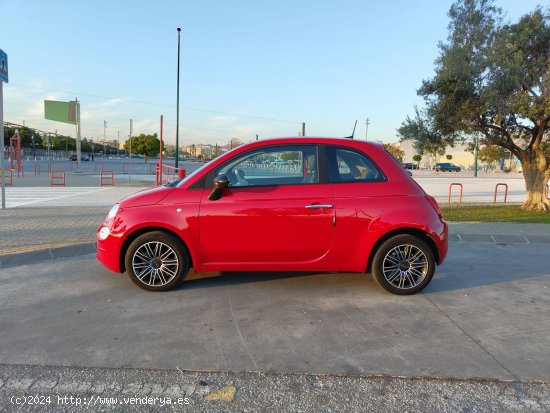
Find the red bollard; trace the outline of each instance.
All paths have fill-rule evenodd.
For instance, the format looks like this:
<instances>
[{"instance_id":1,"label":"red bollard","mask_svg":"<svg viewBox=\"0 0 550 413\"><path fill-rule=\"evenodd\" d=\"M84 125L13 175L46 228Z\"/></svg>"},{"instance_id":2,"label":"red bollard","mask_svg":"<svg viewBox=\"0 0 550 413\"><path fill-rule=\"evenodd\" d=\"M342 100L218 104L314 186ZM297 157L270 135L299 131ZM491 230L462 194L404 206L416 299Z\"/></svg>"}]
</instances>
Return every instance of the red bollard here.
<instances>
[{"instance_id":1,"label":"red bollard","mask_svg":"<svg viewBox=\"0 0 550 413\"><path fill-rule=\"evenodd\" d=\"M185 169L181 168L179 168L178 171L178 179L182 179L185 178L186 174L186 173Z\"/></svg>"},{"instance_id":2,"label":"red bollard","mask_svg":"<svg viewBox=\"0 0 550 413\"><path fill-rule=\"evenodd\" d=\"M504 203L506 203L507 199L508 189L508 185L505 183L497 183L495 187L494 196L494 198L493 202L496 203L496 200L498 188L500 186L504 186L505 190L504 197Z\"/></svg>"},{"instance_id":3,"label":"red bollard","mask_svg":"<svg viewBox=\"0 0 550 413\"><path fill-rule=\"evenodd\" d=\"M35 175L40 175L40 165L39 163L35 163Z\"/></svg>"},{"instance_id":4,"label":"red bollard","mask_svg":"<svg viewBox=\"0 0 550 413\"><path fill-rule=\"evenodd\" d=\"M451 191L453 186L457 186L460 188L459 201L458 203L460 204L462 200L463 189L463 185L460 183L452 183L449 185L448 200L449 205L451 202Z\"/></svg>"}]
</instances>

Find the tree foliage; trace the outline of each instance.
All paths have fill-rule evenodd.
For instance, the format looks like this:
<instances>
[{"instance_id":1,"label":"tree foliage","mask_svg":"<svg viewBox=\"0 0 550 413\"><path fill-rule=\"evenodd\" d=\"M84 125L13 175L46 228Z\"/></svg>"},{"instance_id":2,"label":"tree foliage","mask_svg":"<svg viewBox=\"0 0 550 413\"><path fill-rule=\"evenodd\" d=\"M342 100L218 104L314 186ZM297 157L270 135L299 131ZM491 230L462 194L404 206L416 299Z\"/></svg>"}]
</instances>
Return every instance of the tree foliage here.
<instances>
[{"instance_id":1,"label":"tree foliage","mask_svg":"<svg viewBox=\"0 0 550 413\"><path fill-rule=\"evenodd\" d=\"M491 165L495 162L505 158L508 156L508 151L501 147L494 145L488 145L483 147L479 148L478 157L480 161Z\"/></svg>"},{"instance_id":2,"label":"tree foliage","mask_svg":"<svg viewBox=\"0 0 550 413\"><path fill-rule=\"evenodd\" d=\"M418 154L427 154L431 156L435 159L439 156L443 155L447 146L454 146L454 141L453 137L446 137L438 130L426 112L415 108L415 117L410 119L409 115L397 131L401 137L401 141L406 140L412 140L413 147Z\"/></svg>"},{"instance_id":3,"label":"tree foliage","mask_svg":"<svg viewBox=\"0 0 550 413\"><path fill-rule=\"evenodd\" d=\"M392 154L393 157L398 160L401 160L405 154L405 152L399 148L400 147L387 143L389 144L384 144L385 149Z\"/></svg>"},{"instance_id":4,"label":"tree foliage","mask_svg":"<svg viewBox=\"0 0 550 413\"><path fill-rule=\"evenodd\" d=\"M142 154L147 156L151 156L158 155L160 151L160 141L158 138L156 133L150 135L146 135L142 134L129 138L124 144L124 148L129 151L133 154Z\"/></svg>"},{"instance_id":5,"label":"tree foliage","mask_svg":"<svg viewBox=\"0 0 550 413\"><path fill-rule=\"evenodd\" d=\"M452 143L477 136L483 145L495 145L511 151L521 162L528 196L523 208L549 210L550 203L544 192L544 188L550 176L550 161L544 152L544 143L549 141L550 119L550 10L538 8L513 23L503 21L501 10L493 5L493 0L458 0L451 7L449 13L450 21L447 41L439 45L440 54L435 63L435 77L424 81L418 93L425 98L426 107L422 112L416 111L416 119L407 118L399 130L402 137L412 138L421 146L426 141L439 144Z\"/></svg>"},{"instance_id":6,"label":"tree foliage","mask_svg":"<svg viewBox=\"0 0 550 413\"><path fill-rule=\"evenodd\" d=\"M243 144L243 142L238 138L231 138L225 147L228 150L230 150L239 146Z\"/></svg>"}]
</instances>

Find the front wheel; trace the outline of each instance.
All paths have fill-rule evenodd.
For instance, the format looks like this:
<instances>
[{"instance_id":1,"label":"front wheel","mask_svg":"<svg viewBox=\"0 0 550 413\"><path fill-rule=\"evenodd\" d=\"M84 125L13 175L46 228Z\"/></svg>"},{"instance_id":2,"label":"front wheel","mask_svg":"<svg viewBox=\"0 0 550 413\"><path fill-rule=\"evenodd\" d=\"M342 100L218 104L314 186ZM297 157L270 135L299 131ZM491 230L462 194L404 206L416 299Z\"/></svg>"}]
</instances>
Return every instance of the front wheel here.
<instances>
[{"instance_id":1,"label":"front wheel","mask_svg":"<svg viewBox=\"0 0 550 413\"><path fill-rule=\"evenodd\" d=\"M418 292L428 285L432 278L435 270L435 259L432 251L426 243L417 237L405 234L395 236L385 241L377 250L372 263L372 272L375 280L382 288L391 293L401 295L410 295Z\"/></svg>"},{"instance_id":2,"label":"front wheel","mask_svg":"<svg viewBox=\"0 0 550 413\"><path fill-rule=\"evenodd\" d=\"M141 235L132 242L126 253L125 260L125 264L127 272L133 282L141 288L151 291L167 291L176 288L186 276L189 270L189 261L187 253L181 241L173 236L163 232L155 231Z\"/></svg>"}]
</instances>

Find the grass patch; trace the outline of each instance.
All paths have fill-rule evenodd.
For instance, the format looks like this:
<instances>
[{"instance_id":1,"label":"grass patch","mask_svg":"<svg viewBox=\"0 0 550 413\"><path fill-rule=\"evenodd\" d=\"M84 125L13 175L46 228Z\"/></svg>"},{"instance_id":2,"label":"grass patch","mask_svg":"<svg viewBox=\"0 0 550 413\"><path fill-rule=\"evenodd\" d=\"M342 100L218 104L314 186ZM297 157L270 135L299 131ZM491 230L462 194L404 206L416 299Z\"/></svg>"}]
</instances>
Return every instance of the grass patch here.
<instances>
[{"instance_id":1,"label":"grass patch","mask_svg":"<svg viewBox=\"0 0 550 413\"><path fill-rule=\"evenodd\" d=\"M550 224L550 214L542 213L529 212L521 210L519 205L501 205L497 206L491 205L452 205L450 206L440 206L445 220L450 221L462 222L466 221L491 222L507 222L530 223L541 223Z\"/></svg>"}]
</instances>

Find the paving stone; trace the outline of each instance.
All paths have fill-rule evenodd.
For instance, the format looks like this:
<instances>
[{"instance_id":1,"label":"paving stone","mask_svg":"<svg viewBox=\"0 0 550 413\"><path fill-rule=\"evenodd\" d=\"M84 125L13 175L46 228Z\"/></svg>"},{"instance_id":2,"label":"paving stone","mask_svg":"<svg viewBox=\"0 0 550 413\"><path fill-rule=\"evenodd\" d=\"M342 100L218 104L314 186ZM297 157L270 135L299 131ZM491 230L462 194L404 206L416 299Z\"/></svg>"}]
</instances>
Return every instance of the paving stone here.
<instances>
[{"instance_id":1,"label":"paving stone","mask_svg":"<svg viewBox=\"0 0 550 413\"><path fill-rule=\"evenodd\" d=\"M496 243L512 244L526 244L527 242L525 236L521 235L503 235L496 234L492 236Z\"/></svg>"}]
</instances>

